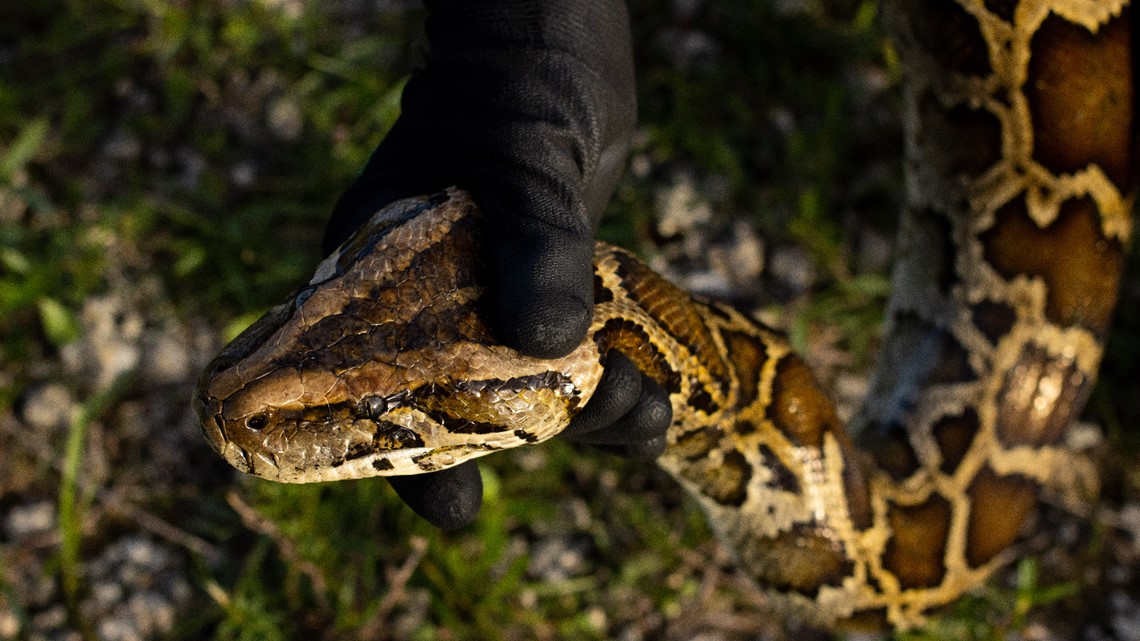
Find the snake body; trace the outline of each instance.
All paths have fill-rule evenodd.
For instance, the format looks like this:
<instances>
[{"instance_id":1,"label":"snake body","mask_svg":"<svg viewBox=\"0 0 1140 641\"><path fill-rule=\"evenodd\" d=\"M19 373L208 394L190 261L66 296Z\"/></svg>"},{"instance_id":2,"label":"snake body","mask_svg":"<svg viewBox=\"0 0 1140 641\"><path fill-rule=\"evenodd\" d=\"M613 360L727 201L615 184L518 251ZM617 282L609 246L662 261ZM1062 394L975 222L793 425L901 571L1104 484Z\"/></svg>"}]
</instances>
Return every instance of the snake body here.
<instances>
[{"instance_id":1,"label":"snake body","mask_svg":"<svg viewBox=\"0 0 1140 641\"><path fill-rule=\"evenodd\" d=\"M599 243L595 252L595 316L587 339L566 358L530 359L496 343L485 322L482 220L472 200L457 190L396 203L381 211L318 268L311 282L236 338L203 373L194 402L206 436L223 457L242 471L289 483L430 472L499 450L544 440L559 433L593 394L607 351L617 348L670 393L674 417L659 464L695 498L738 561L790 614L816 622L909 626L979 583L1000 564L1041 487L1068 483L1064 434L1089 395L1108 328L1131 226L1135 109L1129 12L1125 0L894 0L884 7L905 68L907 190L883 352L865 403L847 432L813 375L780 334L726 305L695 300L658 276L625 250Z\"/></svg>"}]
</instances>

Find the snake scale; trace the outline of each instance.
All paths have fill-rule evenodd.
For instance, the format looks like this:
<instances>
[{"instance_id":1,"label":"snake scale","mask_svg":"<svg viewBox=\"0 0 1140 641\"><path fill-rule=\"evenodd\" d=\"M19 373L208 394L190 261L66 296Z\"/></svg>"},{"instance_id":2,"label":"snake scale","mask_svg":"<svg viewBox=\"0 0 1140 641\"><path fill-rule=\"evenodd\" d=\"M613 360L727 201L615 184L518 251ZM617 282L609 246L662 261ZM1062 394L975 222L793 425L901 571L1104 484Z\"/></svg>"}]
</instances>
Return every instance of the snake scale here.
<instances>
[{"instance_id":1,"label":"snake scale","mask_svg":"<svg viewBox=\"0 0 1140 641\"><path fill-rule=\"evenodd\" d=\"M236 338L203 373L194 402L208 440L226 460L243 471L282 482L310 482L438 470L481 455L553 437L591 397L607 350L619 349L670 393L674 415L660 463L697 501L739 562L791 615L816 622L914 626L932 608L952 601L999 566L1042 487L1065 482L1065 430L1083 409L1101 357L1130 235L1134 186L1134 31L1126 0L889 0L883 12L903 62L906 136L906 191L883 350L864 405L846 430L809 370L781 335L726 305L693 300L621 249L598 243L595 256L595 310L589 337L572 354L556 360L529 359L495 343L484 321L480 221L475 205L459 190L394 203L380 212L319 267L311 282Z\"/></svg>"}]
</instances>

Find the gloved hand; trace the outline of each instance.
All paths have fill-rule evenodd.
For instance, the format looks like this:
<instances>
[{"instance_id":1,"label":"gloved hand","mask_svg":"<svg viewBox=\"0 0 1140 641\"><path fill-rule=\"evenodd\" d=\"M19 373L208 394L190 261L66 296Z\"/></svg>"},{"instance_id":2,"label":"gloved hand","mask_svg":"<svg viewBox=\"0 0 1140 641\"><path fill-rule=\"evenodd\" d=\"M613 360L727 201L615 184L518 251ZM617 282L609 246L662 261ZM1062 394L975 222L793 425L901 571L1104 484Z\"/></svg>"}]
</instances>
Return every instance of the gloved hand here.
<instances>
[{"instance_id":1,"label":"gloved hand","mask_svg":"<svg viewBox=\"0 0 1140 641\"><path fill-rule=\"evenodd\" d=\"M426 0L428 51L424 68L413 75L404 90L401 115L360 176L337 202L322 245L330 253L381 206L403 197L432 193L455 184L469 191L488 217L493 330L502 342L526 354L547 359L567 354L582 341L591 321L593 234L625 161L636 114L632 57L627 10L621 0ZM671 412L665 392L616 352L607 357L607 370L597 394L575 419L567 435L578 440L613 447L632 456L654 457L662 451ZM470 462L441 472L390 479L398 494L421 516L446 529L471 522L481 504L482 488L476 464Z\"/></svg>"}]
</instances>

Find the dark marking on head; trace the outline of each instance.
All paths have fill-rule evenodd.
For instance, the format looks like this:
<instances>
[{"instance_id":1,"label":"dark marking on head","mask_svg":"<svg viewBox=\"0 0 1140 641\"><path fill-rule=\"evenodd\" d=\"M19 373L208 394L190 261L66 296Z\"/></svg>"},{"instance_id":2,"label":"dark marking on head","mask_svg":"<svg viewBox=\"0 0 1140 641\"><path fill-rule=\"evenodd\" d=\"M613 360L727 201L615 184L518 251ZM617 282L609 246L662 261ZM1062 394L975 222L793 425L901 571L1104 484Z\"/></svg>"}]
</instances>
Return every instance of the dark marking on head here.
<instances>
[{"instance_id":1,"label":"dark marking on head","mask_svg":"<svg viewBox=\"0 0 1140 641\"><path fill-rule=\"evenodd\" d=\"M376 450L385 451L423 447L424 443L421 437L410 429L400 425L386 421L377 421L377 429L373 436L373 443Z\"/></svg>"},{"instance_id":2,"label":"dark marking on head","mask_svg":"<svg viewBox=\"0 0 1140 641\"><path fill-rule=\"evenodd\" d=\"M371 454L374 452L374 446L372 442L364 443L358 442L350 445L344 456L334 459L329 463L329 467L336 468L341 466L347 462L358 459Z\"/></svg>"},{"instance_id":3,"label":"dark marking on head","mask_svg":"<svg viewBox=\"0 0 1140 641\"><path fill-rule=\"evenodd\" d=\"M445 427L449 432L463 434L491 434L509 431L511 427L505 424L475 420L453 416L442 410L421 408L429 417Z\"/></svg>"},{"instance_id":4,"label":"dark marking on head","mask_svg":"<svg viewBox=\"0 0 1140 641\"><path fill-rule=\"evenodd\" d=\"M888 511L891 534L883 558L884 568L892 573L905 589L934 587L940 584L945 572L945 554L952 511L950 503L940 495L934 494L924 503L914 506L895 505Z\"/></svg>"},{"instance_id":5,"label":"dark marking on head","mask_svg":"<svg viewBox=\"0 0 1140 641\"><path fill-rule=\"evenodd\" d=\"M1124 249L1118 241L1106 238L1100 230L1100 214L1094 201L1089 196L1063 202L1056 220L1043 230L1028 216L1025 203L1020 198L1007 204L998 211L993 226L981 235L985 258L1003 278L1010 280L1020 275L1041 278L1048 290L1045 313L1048 320L1063 327L1082 326L1103 337L1107 331L1115 305L1118 285L1124 262Z\"/></svg>"},{"instance_id":6,"label":"dark marking on head","mask_svg":"<svg viewBox=\"0 0 1140 641\"><path fill-rule=\"evenodd\" d=\"M433 452L426 452L412 457L412 462L418 466L422 470L426 472L430 472L438 470L442 468L440 464L432 459Z\"/></svg>"},{"instance_id":7,"label":"dark marking on head","mask_svg":"<svg viewBox=\"0 0 1140 641\"><path fill-rule=\"evenodd\" d=\"M1127 192L1131 181L1135 136L1131 135L1136 105L1133 82L1132 30L1129 11L1126 7L1120 15L1101 25L1095 34L1082 26L1056 15L1049 15L1036 31L1030 44L1028 76L1023 86L1033 117L1033 158L1056 174L1073 173L1094 163L1100 166L1120 191Z\"/></svg>"},{"instance_id":8,"label":"dark marking on head","mask_svg":"<svg viewBox=\"0 0 1140 641\"><path fill-rule=\"evenodd\" d=\"M977 567L992 559L1015 539L1025 518L1036 503L1038 487L1032 480L1019 476L999 476L990 467L985 467L976 476L967 491L971 504L971 513L967 522L966 559L970 567Z\"/></svg>"},{"instance_id":9,"label":"dark marking on head","mask_svg":"<svg viewBox=\"0 0 1140 641\"><path fill-rule=\"evenodd\" d=\"M522 429L516 429L513 434L518 438L528 443L535 443L539 441L539 437L526 431Z\"/></svg>"},{"instance_id":10,"label":"dark marking on head","mask_svg":"<svg viewBox=\"0 0 1140 641\"><path fill-rule=\"evenodd\" d=\"M573 386L572 379L565 373L553 370L537 374L514 377L507 379L494 378L474 380L458 380L451 385L454 390L460 392L516 392L546 389L569 392L572 396L578 391Z\"/></svg>"}]
</instances>

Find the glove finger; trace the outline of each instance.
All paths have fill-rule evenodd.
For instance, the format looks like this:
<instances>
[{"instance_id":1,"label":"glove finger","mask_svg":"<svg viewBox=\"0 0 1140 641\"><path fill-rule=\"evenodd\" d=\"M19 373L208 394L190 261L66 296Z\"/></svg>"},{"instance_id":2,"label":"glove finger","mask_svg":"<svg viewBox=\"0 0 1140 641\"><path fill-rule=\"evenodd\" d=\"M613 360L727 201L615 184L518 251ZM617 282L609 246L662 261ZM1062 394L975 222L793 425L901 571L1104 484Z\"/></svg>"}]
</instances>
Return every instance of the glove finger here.
<instances>
[{"instance_id":1,"label":"glove finger","mask_svg":"<svg viewBox=\"0 0 1140 641\"><path fill-rule=\"evenodd\" d=\"M662 435L640 443L629 444L621 446L614 446L614 452L625 458L637 461L651 461L656 459L662 455L666 449L667 441L666 436Z\"/></svg>"},{"instance_id":2,"label":"glove finger","mask_svg":"<svg viewBox=\"0 0 1140 641\"><path fill-rule=\"evenodd\" d=\"M609 427L633 409L640 397L643 375L625 355L616 350L610 350L603 362L604 370L595 392L586 405L571 421L570 426L560 434L569 440L580 442L594 431Z\"/></svg>"},{"instance_id":3,"label":"glove finger","mask_svg":"<svg viewBox=\"0 0 1140 641\"><path fill-rule=\"evenodd\" d=\"M575 437L577 442L602 445L636 445L659 438L663 438L672 421L672 408L667 394L663 388L650 378L643 376L637 403L625 414L609 425Z\"/></svg>"},{"instance_id":4,"label":"glove finger","mask_svg":"<svg viewBox=\"0 0 1140 641\"><path fill-rule=\"evenodd\" d=\"M522 353L539 358L557 358L569 353L583 341L592 319L593 305L593 240L589 231L578 233L563 231L526 218L511 218L496 211L497 222L496 233L489 238L491 249L491 278L492 326L499 340Z\"/></svg>"},{"instance_id":5,"label":"glove finger","mask_svg":"<svg viewBox=\"0 0 1140 641\"><path fill-rule=\"evenodd\" d=\"M634 461L653 461L662 455L666 449L667 441L666 436L660 436L643 442L620 445L597 445L593 447L608 453Z\"/></svg>"},{"instance_id":6,"label":"glove finger","mask_svg":"<svg viewBox=\"0 0 1140 641\"><path fill-rule=\"evenodd\" d=\"M441 471L418 475L388 477L389 483L404 502L421 517L442 529L448 530L460 528L472 522L480 509L482 498L482 482L476 462L470 461Z\"/></svg>"}]
</instances>

